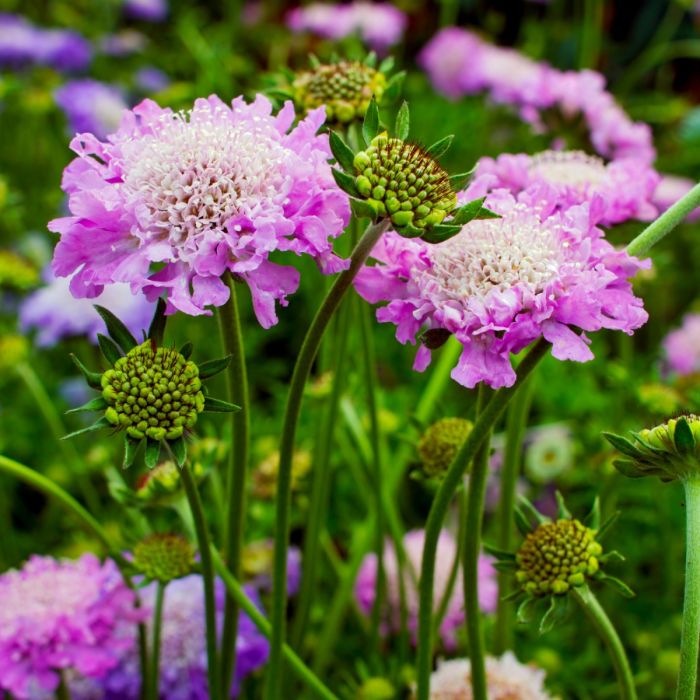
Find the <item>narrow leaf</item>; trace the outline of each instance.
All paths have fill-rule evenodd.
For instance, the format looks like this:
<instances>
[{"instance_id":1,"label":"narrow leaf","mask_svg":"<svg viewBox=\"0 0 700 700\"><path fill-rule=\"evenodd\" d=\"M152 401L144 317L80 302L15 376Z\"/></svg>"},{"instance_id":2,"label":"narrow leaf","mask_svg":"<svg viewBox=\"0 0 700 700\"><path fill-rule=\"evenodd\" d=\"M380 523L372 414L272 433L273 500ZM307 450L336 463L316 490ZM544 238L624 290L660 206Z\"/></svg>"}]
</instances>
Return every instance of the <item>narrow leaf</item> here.
<instances>
[{"instance_id":1,"label":"narrow leaf","mask_svg":"<svg viewBox=\"0 0 700 700\"><path fill-rule=\"evenodd\" d=\"M147 438L146 440L145 461L146 465L149 469L153 469L157 464L159 459L161 447L160 441Z\"/></svg>"},{"instance_id":2,"label":"narrow leaf","mask_svg":"<svg viewBox=\"0 0 700 700\"><path fill-rule=\"evenodd\" d=\"M454 135L449 135L444 137L436 142L426 150L426 153L435 159L438 159L448 151L451 146L454 139Z\"/></svg>"},{"instance_id":3,"label":"narrow leaf","mask_svg":"<svg viewBox=\"0 0 700 700\"><path fill-rule=\"evenodd\" d=\"M355 183L355 179L350 174L332 167L331 171L336 182L336 183L341 189L352 197L361 198L360 194L357 189Z\"/></svg>"},{"instance_id":4,"label":"narrow leaf","mask_svg":"<svg viewBox=\"0 0 700 700\"><path fill-rule=\"evenodd\" d=\"M519 496L518 503L519 507L524 513L529 521L537 523L537 525L541 525L551 521L548 518L541 514L529 500L523 496Z\"/></svg>"},{"instance_id":5,"label":"narrow leaf","mask_svg":"<svg viewBox=\"0 0 700 700\"><path fill-rule=\"evenodd\" d=\"M568 612L568 596L564 595L552 595L549 608L541 620L539 627L540 634L544 634L552 630L564 620Z\"/></svg>"},{"instance_id":6,"label":"narrow leaf","mask_svg":"<svg viewBox=\"0 0 700 700\"><path fill-rule=\"evenodd\" d=\"M693 453L695 449L695 439L688 423L685 417L681 417L676 422L674 433L674 443L679 453L685 455Z\"/></svg>"},{"instance_id":7,"label":"narrow leaf","mask_svg":"<svg viewBox=\"0 0 700 700\"><path fill-rule=\"evenodd\" d=\"M442 224L436 225L431 228L421 237L423 241L433 244L443 243L461 232L462 228L460 225L454 225L450 224Z\"/></svg>"},{"instance_id":8,"label":"narrow leaf","mask_svg":"<svg viewBox=\"0 0 700 700\"><path fill-rule=\"evenodd\" d=\"M605 564L612 562L623 562L627 560L621 553L616 550L612 550L598 557L599 562Z\"/></svg>"},{"instance_id":9,"label":"narrow leaf","mask_svg":"<svg viewBox=\"0 0 700 700\"><path fill-rule=\"evenodd\" d=\"M208 361L199 365L199 377L203 380L215 376L224 370L229 366L232 356L228 355L226 357Z\"/></svg>"},{"instance_id":10,"label":"narrow leaf","mask_svg":"<svg viewBox=\"0 0 700 700\"><path fill-rule=\"evenodd\" d=\"M466 173L463 173L454 175L449 177L450 184L453 190L458 191L464 188L468 180L471 175L471 171Z\"/></svg>"},{"instance_id":11,"label":"narrow leaf","mask_svg":"<svg viewBox=\"0 0 700 700\"><path fill-rule=\"evenodd\" d=\"M533 530L532 526L522 511L517 507L514 512L514 518L516 526L523 537L524 537L531 533Z\"/></svg>"},{"instance_id":12,"label":"narrow leaf","mask_svg":"<svg viewBox=\"0 0 700 700\"><path fill-rule=\"evenodd\" d=\"M517 607L516 617L517 623L526 624L530 622L534 613L534 609L537 603L537 599L532 597L528 597Z\"/></svg>"},{"instance_id":13,"label":"narrow leaf","mask_svg":"<svg viewBox=\"0 0 700 700\"><path fill-rule=\"evenodd\" d=\"M395 227L396 232L401 236L405 238L417 238L423 236L425 233L425 229L415 227L409 223L408 225L400 227Z\"/></svg>"},{"instance_id":14,"label":"narrow leaf","mask_svg":"<svg viewBox=\"0 0 700 700\"><path fill-rule=\"evenodd\" d=\"M353 214L358 218L368 218L374 220L377 218L377 212L366 200L350 198L350 203Z\"/></svg>"},{"instance_id":15,"label":"narrow leaf","mask_svg":"<svg viewBox=\"0 0 700 700\"><path fill-rule=\"evenodd\" d=\"M66 412L66 414L71 414L81 412L95 411L99 411L107 408L108 404L102 396L99 396L84 404L78 407L72 409Z\"/></svg>"},{"instance_id":16,"label":"narrow leaf","mask_svg":"<svg viewBox=\"0 0 700 700\"><path fill-rule=\"evenodd\" d=\"M94 305L95 310L99 313L103 320L107 329L108 334L125 353L137 345L137 341L122 321L108 309L99 305Z\"/></svg>"},{"instance_id":17,"label":"narrow leaf","mask_svg":"<svg viewBox=\"0 0 700 700\"><path fill-rule=\"evenodd\" d=\"M391 72L394 68L395 64L395 60L393 56L389 56L382 61L379 66L378 70L382 73L387 74Z\"/></svg>"},{"instance_id":18,"label":"narrow leaf","mask_svg":"<svg viewBox=\"0 0 700 700\"><path fill-rule=\"evenodd\" d=\"M483 546L484 551L500 560L515 561L515 554L484 543Z\"/></svg>"},{"instance_id":19,"label":"narrow leaf","mask_svg":"<svg viewBox=\"0 0 700 700\"><path fill-rule=\"evenodd\" d=\"M635 447L633 443L626 438L622 436L607 432L603 432L603 437L617 450L628 457L637 458L641 456L639 450Z\"/></svg>"},{"instance_id":20,"label":"narrow leaf","mask_svg":"<svg viewBox=\"0 0 700 700\"><path fill-rule=\"evenodd\" d=\"M377 56L376 52L372 51L367 54L367 55L364 61L364 64L370 67L374 68L377 63Z\"/></svg>"},{"instance_id":21,"label":"narrow leaf","mask_svg":"<svg viewBox=\"0 0 700 700\"><path fill-rule=\"evenodd\" d=\"M383 103L392 103L400 97L403 88L403 84L406 76L406 71L401 71L401 72L394 74L389 80L382 96Z\"/></svg>"},{"instance_id":22,"label":"narrow leaf","mask_svg":"<svg viewBox=\"0 0 700 700\"><path fill-rule=\"evenodd\" d=\"M637 467L634 462L623 460L613 460L613 466L624 476L635 479L647 476L647 474L639 469Z\"/></svg>"},{"instance_id":23,"label":"narrow leaf","mask_svg":"<svg viewBox=\"0 0 700 700\"><path fill-rule=\"evenodd\" d=\"M185 359L189 359L191 357L193 350L193 345L191 342L187 342L180 348L179 352Z\"/></svg>"},{"instance_id":24,"label":"narrow leaf","mask_svg":"<svg viewBox=\"0 0 700 700\"><path fill-rule=\"evenodd\" d=\"M619 517L620 515L620 511L616 511L604 521L598 530L596 536L597 541L601 542L602 540L607 534Z\"/></svg>"},{"instance_id":25,"label":"narrow leaf","mask_svg":"<svg viewBox=\"0 0 700 700\"><path fill-rule=\"evenodd\" d=\"M157 346L161 346L163 343L165 329L167 318L165 314L166 307L166 303L163 298L159 298L157 302L155 312L149 328L147 337L155 342Z\"/></svg>"},{"instance_id":26,"label":"narrow leaf","mask_svg":"<svg viewBox=\"0 0 700 700\"><path fill-rule=\"evenodd\" d=\"M312 53L309 53L308 57L308 61L310 66L315 69L319 68L322 65L320 61L316 55Z\"/></svg>"},{"instance_id":27,"label":"narrow leaf","mask_svg":"<svg viewBox=\"0 0 700 700\"><path fill-rule=\"evenodd\" d=\"M373 98L367 109L364 120L362 130L365 143L369 146L372 140L377 136L379 129L379 118L378 107L376 102Z\"/></svg>"},{"instance_id":28,"label":"narrow leaf","mask_svg":"<svg viewBox=\"0 0 700 700\"><path fill-rule=\"evenodd\" d=\"M619 579L604 574L603 576L598 578L604 583L612 588L621 595L626 598L634 598L636 595L632 589Z\"/></svg>"},{"instance_id":29,"label":"narrow leaf","mask_svg":"<svg viewBox=\"0 0 700 700\"><path fill-rule=\"evenodd\" d=\"M334 131L329 131L329 143L331 151L339 166L345 171L351 173L355 172L353 163L354 159L354 153L341 137Z\"/></svg>"},{"instance_id":30,"label":"narrow leaf","mask_svg":"<svg viewBox=\"0 0 700 700\"><path fill-rule=\"evenodd\" d=\"M233 412L241 410L241 407L227 401L207 396L205 399L204 411L209 412Z\"/></svg>"},{"instance_id":31,"label":"narrow leaf","mask_svg":"<svg viewBox=\"0 0 700 700\"><path fill-rule=\"evenodd\" d=\"M571 519L572 515L566 505L563 497L561 493L557 490L555 494L558 510L558 519Z\"/></svg>"},{"instance_id":32,"label":"narrow leaf","mask_svg":"<svg viewBox=\"0 0 700 700\"><path fill-rule=\"evenodd\" d=\"M124 449L123 468L125 469L131 466L135 460L137 452L141 442L141 440L137 440L126 436L124 442Z\"/></svg>"},{"instance_id":33,"label":"narrow leaf","mask_svg":"<svg viewBox=\"0 0 700 700\"><path fill-rule=\"evenodd\" d=\"M584 524L588 527L596 531L598 531L600 527L600 520L601 516L600 505L600 500L598 496L596 496L592 506L591 510L584 520Z\"/></svg>"},{"instance_id":34,"label":"narrow leaf","mask_svg":"<svg viewBox=\"0 0 700 700\"><path fill-rule=\"evenodd\" d=\"M169 442L170 447L173 454L176 460L178 466L182 467L185 462L187 453L187 449L185 441L182 436L177 439Z\"/></svg>"},{"instance_id":35,"label":"narrow leaf","mask_svg":"<svg viewBox=\"0 0 700 700\"><path fill-rule=\"evenodd\" d=\"M99 333L98 336L98 343L102 353L110 364L114 365L123 355L120 349L112 339Z\"/></svg>"},{"instance_id":36,"label":"narrow leaf","mask_svg":"<svg viewBox=\"0 0 700 700\"><path fill-rule=\"evenodd\" d=\"M89 386L96 389L101 389L101 380L102 374L98 372L93 372L87 369L76 355L71 353L70 356L75 365L79 369Z\"/></svg>"},{"instance_id":37,"label":"narrow leaf","mask_svg":"<svg viewBox=\"0 0 700 700\"><path fill-rule=\"evenodd\" d=\"M456 210L450 222L459 225L463 225L471 221L477 217L483 206L486 197L483 197L469 202Z\"/></svg>"},{"instance_id":38,"label":"narrow leaf","mask_svg":"<svg viewBox=\"0 0 700 700\"><path fill-rule=\"evenodd\" d=\"M497 561L492 564L493 568L500 572L510 572L515 570L518 568L515 561L510 561L500 560L502 561Z\"/></svg>"},{"instance_id":39,"label":"narrow leaf","mask_svg":"<svg viewBox=\"0 0 700 700\"><path fill-rule=\"evenodd\" d=\"M396 119L394 129L396 137L404 141L408 138L410 130L410 113L408 103L404 100L399 108Z\"/></svg>"},{"instance_id":40,"label":"narrow leaf","mask_svg":"<svg viewBox=\"0 0 700 700\"><path fill-rule=\"evenodd\" d=\"M104 428L113 427L111 423L103 416L90 426L73 432L69 434L62 437L61 439L64 440L70 439L79 435L97 430Z\"/></svg>"}]
</instances>

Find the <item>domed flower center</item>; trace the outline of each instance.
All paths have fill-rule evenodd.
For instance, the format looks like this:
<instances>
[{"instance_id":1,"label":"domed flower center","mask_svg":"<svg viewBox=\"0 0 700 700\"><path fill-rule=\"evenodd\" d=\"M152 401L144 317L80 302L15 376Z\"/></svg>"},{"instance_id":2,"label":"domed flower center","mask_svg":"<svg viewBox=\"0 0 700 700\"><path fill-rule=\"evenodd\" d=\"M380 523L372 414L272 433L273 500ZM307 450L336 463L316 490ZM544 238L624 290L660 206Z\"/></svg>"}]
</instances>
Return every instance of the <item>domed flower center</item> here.
<instances>
[{"instance_id":1,"label":"domed flower center","mask_svg":"<svg viewBox=\"0 0 700 700\"><path fill-rule=\"evenodd\" d=\"M552 185L565 185L581 191L598 186L605 178L607 174L605 163L602 159L587 154L581 151L554 151L548 150L533 156L528 170L533 175L538 176Z\"/></svg>"},{"instance_id":2,"label":"domed flower center","mask_svg":"<svg viewBox=\"0 0 700 700\"><path fill-rule=\"evenodd\" d=\"M202 233L213 230L224 234L226 224L233 215L252 212L260 201L283 201L285 195L282 161L283 147L260 125L259 129L251 128L250 121L238 125L230 113L195 108L191 112L174 114L163 118L151 135L124 144L122 148L125 158L123 187L131 196L140 225L145 231L167 238L172 245L186 244L195 248Z\"/></svg>"},{"instance_id":3,"label":"domed flower center","mask_svg":"<svg viewBox=\"0 0 700 700\"><path fill-rule=\"evenodd\" d=\"M146 538L137 544L134 549L134 566L145 575L148 579L166 582L185 576L191 572L194 562L194 552L190 544L183 537L173 534L155 534Z\"/></svg>"},{"instance_id":4,"label":"domed flower center","mask_svg":"<svg viewBox=\"0 0 700 700\"><path fill-rule=\"evenodd\" d=\"M552 594L563 595L573 586L584 585L586 578L595 574L599 567L598 557L602 554L602 548L595 538L595 532L574 519L562 519L557 521L542 524L533 532L528 535L516 555L518 570L515 576L525 592L535 596L542 596Z\"/></svg>"},{"instance_id":5,"label":"domed flower center","mask_svg":"<svg viewBox=\"0 0 700 700\"><path fill-rule=\"evenodd\" d=\"M419 441L418 450L424 470L428 476L435 476L444 474L472 429L472 423L464 418L449 417L438 420L428 428Z\"/></svg>"},{"instance_id":6,"label":"domed flower center","mask_svg":"<svg viewBox=\"0 0 700 700\"><path fill-rule=\"evenodd\" d=\"M472 297L483 297L493 290L505 291L515 287L523 287L533 294L540 292L550 280L556 276L561 260L561 249L556 229L552 224L545 226L532 216L519 216L515 212L498 219L472 221L457 235L443 243L431 246L429 253L432 266L416 276L419 282L429 292L437 292L448 299L463 302Z\"/></svg>"},{"instance_id":7,"label":"domed flower center","mask_svg":"<svg viewBox=\"0 0 700 700\"><path fill-rule=\"evenodd\" d=\"M357 175L355 182L359 192L381 216L389 215L393 224L398 227L410 225L419 228L429 227L440 223L455 208L457 201L448 175L435 160L417 145L381 135L376 137L368 148L355 156L354 164Z\"/></svg>"},{"instance_id":8,"label":"domed flower center","mask_svg":"<svg viewBox=\"0 0 700 700\"><path fill-rule=\"evenodd\" d=\"M134 439L141 439L147 436L155 440L175 440L196 423L198 415L205 408L198 367L175 350L166 348L154 348L151 341L147 341L118 360L112 369L107 370L102 377L103 396L109 405L104 416L115 426L126 430L127 434Z\"/></svg>"}]
</instances>

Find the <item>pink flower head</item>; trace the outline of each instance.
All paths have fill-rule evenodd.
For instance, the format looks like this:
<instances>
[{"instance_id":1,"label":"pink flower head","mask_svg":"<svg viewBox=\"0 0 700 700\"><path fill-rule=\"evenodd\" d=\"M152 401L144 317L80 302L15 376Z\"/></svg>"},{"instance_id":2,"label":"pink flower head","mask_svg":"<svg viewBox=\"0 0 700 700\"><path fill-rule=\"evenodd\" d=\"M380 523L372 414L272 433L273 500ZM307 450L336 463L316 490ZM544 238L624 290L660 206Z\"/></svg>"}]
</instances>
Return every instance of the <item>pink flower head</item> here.
<instances>
[{"instance_id":1,"label":"pink flower head","mask_svg":"<svg viewBox=\"0 0 700 700\"><path fill-rule=\"evenodd\" d=\"M653 203L663 212L684 196L695 186L696 182L688 178L672 175L662 174L653 195ZM688 221L696 221L700 216L700 207L697 207L687 218Z\"/></svg>"},{"instance_id":2,"label":"pink flower head","mask_svg":"<svg viewBox=\"0 0 700 700\"><path fill-rule=\"evenodd\" d=\"M356 289L369 303L389 302L377 311L378 321L395 323L397 340L414 343L421 329L443 329L453 333L464 349L451 378L470 388L483 381L494 388L513 385L516 377L509 358L542 336L552 344L552 355L561 360L587 361L593 358L587 337L576 330L595 331L605 327L630 333L648 320L641 301L633 295L629 278L648 264L613 248L596 225L603 206L600 198L559 212L549 189L524 191L517 199L505 190L497 190L487 197L486 206L503 218L471 221L460 233L445 242L433 245L417 240L407 240L388 232L371 253L377 264L363 268L356 279ZM421 372L430 362L430 349L420 346L413 367Z\"/></svg>"},{"instance_id":3,"label":"pink flower head","mask_svg":"<svg viewBox=\"0 0 700 700\"><path fill-rule=\"evenodd\" d=\"M93 297L113 282L128 282L134 292L142 289L151 300L166 292L168 314L178 310L191 315L210 313L205 307L225 304L230 292L220 276L227 270L249 285L257 318L265 329L276 323L275 302L286 305L286 296L298 289L299 275L295 269L270 262L270 253L278 249L312 256L324 272L334 272L346 266L332 251L332 239L342 233L350 214L346 195L335 185L328 162L330 155L327 135L316 135L325 118L323 108L313 111L293 129L294 111L290 102L274 117L270 101L259 95L250 105L240 96L229 107L216 96L197 100L190 111L176 113L149 100L124 113L119 129L103 143L90 133L76 135L70 146L78 155L65 170L62 184L69 197L70 216L51 221L48 228L62 235L54 254L53 269L58 276L71 276L71 292L78 297Z\"/></svg>"},{"instance_id":4,"label":"pink flower head","mask_svg":"<svg viewBox=\"0 0 700 700\"><path fill-rule=\"evenodd\" d=\"M385 632L397 632L400 628L400 594L398 561L392 544L388 541L384 548L383 559L387 589ZM438 609L449 584L451 570L457 553L457 543L450 533L444 529L438 541L434 596L434 612ZM464 598L462 577L458 575L440 630L440 635L445 647L449 650L456 648L456 631L464 622ZM374 604L376 588L377 559L375 554L368 554L361 565L355 585L355 594L359 607L368 616ZM497 602L497 591L496 574L490 557L482 554L479 559L479 603L482 610L487 613L495 611ZM415 582L418 576L412 576L410 570L404 570L404 583L408 616L408 627L415 643L418 622L419 594ZM420 571L425 535L425 530L413 530L404 536L404 545L407 558L406 566L411 567L417 575Z\"/></svg>"},{"instance_id":5,"label":"pink flower head","mask_svg":"<svg viewBox=\"0 0 700 700\"><path fill-rule=\"evenodd\" d=\"M681 327L669 333L663 341L663 346L667 368L673 373L683 376L700 372L700 314L692 313L684 317Z\"/></svg>"},{"instance_id":6,"label":"pink flower head","mask_svg":"<svg viewBox=\"0 0 700 700\"><path fill-rule=\"evenodd\" d=\"M115 564L108 560L102 565L94 555L87 554L75 561L58 561L48 557L34 556L19 570L11 570L0 577L0 688L8 691L20 700L28 700L43 691L55 690L59 682L59 671L70 669L85 677L101 677L118 664L121 654L130 647L133 630L129 624L140 620L142 615L135 606L135 595L126 586Z\"/></svg>"},{"instance_id":7,"label":"pink flower head","mask_svg":"<svg viewBox=\"0 0 700 700\"><path fill-rule=\"evenodd\" d=\"M348 4L313 3L290 11L286 19L288 28L297 33L307 31L327 39L337 40L357 33L369 47L379 52L383 52L401 40L407 25L407 16L392 4L379 2L375 3L362 0L356 0Z\"/></svg>"},{"instance_id":8,"label":"pink flower head","mask_svg":"<svg viewBox=\"0 0 700 700\"><path fill-rule=\"evenodd\" d=\"M511 651L500 657L486 657L486 668L487 694L489 700L554 700L552 696L547 692L544 686L545 672L533 666L520 663ZM432 674L430 684L430 700L473 700L471 681L471 665L469 659L452 659L439 664L437 670Z\"/></svg>"},{"instance_id":9,"label":"pink flower head","mask_svg":"<svg viewBox=\"0 0 700 700\"><path fill-rule=\"evenodd\" d=\"M477 164L474 183L470 189L488 191L499 188L506 188L515 195L531 187L551 187L561 209L586 202L597 195L602 202L601 223L606 225L621 222L633 218L648 220L656 215L657 211L650 201L659 179L655 171L645 162L632 159L619 160L606 164L600 158L577 151L546 151L532 156L521 154L504 154L495 159L484 157Z\"/></svg>"}]
</instances>

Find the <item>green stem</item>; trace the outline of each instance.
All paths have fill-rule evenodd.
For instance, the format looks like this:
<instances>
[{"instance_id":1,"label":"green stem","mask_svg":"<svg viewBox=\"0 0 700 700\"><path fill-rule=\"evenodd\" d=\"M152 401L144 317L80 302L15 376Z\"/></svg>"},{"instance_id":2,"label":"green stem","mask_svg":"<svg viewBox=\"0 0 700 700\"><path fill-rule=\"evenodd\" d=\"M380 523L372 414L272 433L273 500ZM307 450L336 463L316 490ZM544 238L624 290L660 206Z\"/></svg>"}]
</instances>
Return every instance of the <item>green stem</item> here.
<instances>
[{"instance_id":1,"label":"green stem","mask_svg":"<svg viewBox=\"0 0 700 700\"><path fill-rule=\"evenodd\" d=\"M276 499L276 511L272 606L272 634L265 696L266 700L277 700L280 695L282 676L282 651L286 628L286 585L289 524L291 472L296 432L304 389L323 335L339 304L371 250L389 225L388 219L368 227L352 253L349 267L339 275L318 310L307 332L295 364L287 400L280 443L280 455Z\"/></svg>"},{"instance_id":2,"label":"green stem","mask_svg":"<svg viewBox=\"0 0 700 700\"><path fill-rule=\"evenodd\" d=\"M71 700L71 695L69 687L65 679L65 675L61 670L59 673L59 683L56 689L55 695L57 700Z\"/></svg>"},{"instance_id":3,"label":"green stem","mask_svg":"<svg viewBox=\"0 0 700 700\"><path fill-rule=\"evenodd\" d=\"M588 586L572 587L572 595L584 610L588 618L607 647L617 676L621 700L636 700L637 696L633 677L623 645L613 625L598 601ZM692 694L681 696L690 700L695 697L695 686L693 685ZM695 645L697 655L697 637Z\"/></svg>"},{"instance_id":4,"label":"green stem","mask_svg":"<svg viewBox=\"0 0 700 700\"><path fill-rule=\"evenodd\" d=\"M244 590L238 581L226 567L216 549L212 547L210 551L214 565L227 590L236 600L240 607L265 637L269 639L273 633L273 629L269 621L265 618L257 607L247 596ZM282 653L296 675L301 680L320 698L324 700L338 700L337 696L328 689L321 681L303 662L299 657L287 644L283 644Z\"/></svg>"},{"instance_id":5,"label":"green stem","mask_svg":"<svg viewBox=\"0 0 700 700\"><path fill-rule=\"evenodd\" d=\"M681 657L676 700L694 700L696 695L698 655L700 636L700 479L690 478L684 481L687 529L686 542L686 562L684 604L681 638Z\"/></svg>"},{"instance_id":6,"label":"green stem","mask_svg":"<svg viewBox=\"0 0 700 700\"><path fill-rule=\"evenodd\" d=\"M246 476L248 459L250 415L248 384L240 316L236 294L236 282L228 271L223 277L230 290L229 300L219 310L219 321L222 343L231 360L227 372L228 400L240 406L241 410L231 414L232 446L229 455L227 482L227 502L224 550L227 563L234 575L240 579L245 519ZM227 594L226 598L221 648L222 697L228 697L235 669L237 631L239 614L238 606L233 598Z\"/></svg>"},{"instance_id":7,"label":"green stem","mask_svg":"<svg viewBox=\"0 0 700 700\"><path fill-rule=\"evenodd\" d=\"M21 363L16 368L17 373L26 385L45 421L67 466L72 467L86 503L92 512L100 512L99 499L90 481L89 476L85 473L83 463L72 443L63 439L68 432L56 411L53 402L35 371L27 363Z\"/></svg>"},{"instance_id":8,"label":"green stem","mask_svg":"<svg viewBox=\"0 0 700 700\"><path fill-rule=\"evenodd\" d=\"M498 532L497 547L503 551L510 551L513 547L514 512L522 444L530 408L533 390L533 379L529 378L521 387L508 409L506 424L506 435L503 462L500 475L500 498L498 514ZM498 656L513 647L513 604L505 599L510 592L512 575L506 572L498 572L498 598L494 638L494 651Z\"/></svg>"},{"instance_id":9,"label":"green stem","mask_svg":"<svg viewBox=\"0 0 700 700\"><path fill-rule=\"evenodd\" d=\"M485 646L478 594L479 582L478 567L481 544L483 515L488 474L491 429L487 428L474 457L470 475L464 529L463 563L464 569L464 597L467 639L471 666L471 685L474 700L487 700L485 660ZM477 420L487 405L489 390L483 383L479 387L477 406Z\"/></svg>"},{"instance_id":10,"label":"green stem","mask_svg":"<svg viewBox=\"0 0 700 700\"><path fill-rule=\"evenodd\" d=\"M418 646L416 667L417 671L417 700L428 700L433 643L432 620L433 594L437 545L442 526L454 494L462 481L464 472L489 432L504 411L508 403L523 382L549 349L549 343L540 339L531 349L518 368L516 382L512 387L499 390L492 397L477 419L472 431L451 464L435 497L427 521L420 582L419 602Z\"/></svg>"},{"instance_id":11,"label":"green stem","mask_svg":"<svg viewBox=\"0 0 700 700\"><path fill-rule=\"evenodd\" d=\"M583 20L581 24L581 39L579 57L579 69L591 68L595 68L597 63L600 49L601 27L603 16L603 4L602 0L583 0L584 11Z\"/></svg>"},{"instance_id":12,"label":"green stem","mask_svg":"<svg viewBox=\"0 0 700 700\"><path fill-rule=\"evenodd\" d=\"M635 238L629 243L626 250L630 255L639 256L646 254L649 250L687 217L694 209L700 205L700 182L649 225Z\"/></svg>"},{"instance_id":13,"label":"green stem","mask_svg":"<svg viewBox=\"0 0 700 700\"><path fill-rule=\"evenodd\" d=\"M203 580L205 609L207 661L208 682L211 700L220 700L221 696L216 632L216 622L215 583L209 535L201 500L189 464L186 462L182 469L182 481L191 510L198 542Z\"/></svg>"},{"instance_id":14,"label":"green stem","mask_svg":"<svg viewBox=\"0 0 700 700\"><path fill-rule=\"evenodd\" d=\"M159 700L159 664L163 609L166 584L159 581L157 584L155 605L153 614L152 629L151 661L148 678L148 686L146 696L147 700Z\"/></svg>"}]
</instances>

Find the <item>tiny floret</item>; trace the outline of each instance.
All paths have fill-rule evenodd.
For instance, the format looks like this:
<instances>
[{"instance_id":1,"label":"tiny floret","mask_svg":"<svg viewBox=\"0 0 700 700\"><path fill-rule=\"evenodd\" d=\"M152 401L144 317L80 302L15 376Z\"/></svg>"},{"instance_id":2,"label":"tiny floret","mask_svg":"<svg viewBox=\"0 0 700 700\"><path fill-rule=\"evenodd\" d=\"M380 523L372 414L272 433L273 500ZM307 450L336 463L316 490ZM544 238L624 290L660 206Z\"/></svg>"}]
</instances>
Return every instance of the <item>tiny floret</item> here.
<instances>
[{"instance_id":1,"label":"tiny floret","mask_svg":"<svg viewBox=\"0 0 700 700\"><path fill-rule=\"evenodd\" d=\"M417 447L423 469L428 477L444 475L458 451L470 433L473 426L470 420L455 417L441 418L429 427L421 437Z\"/></svg>"}]
</instances>

